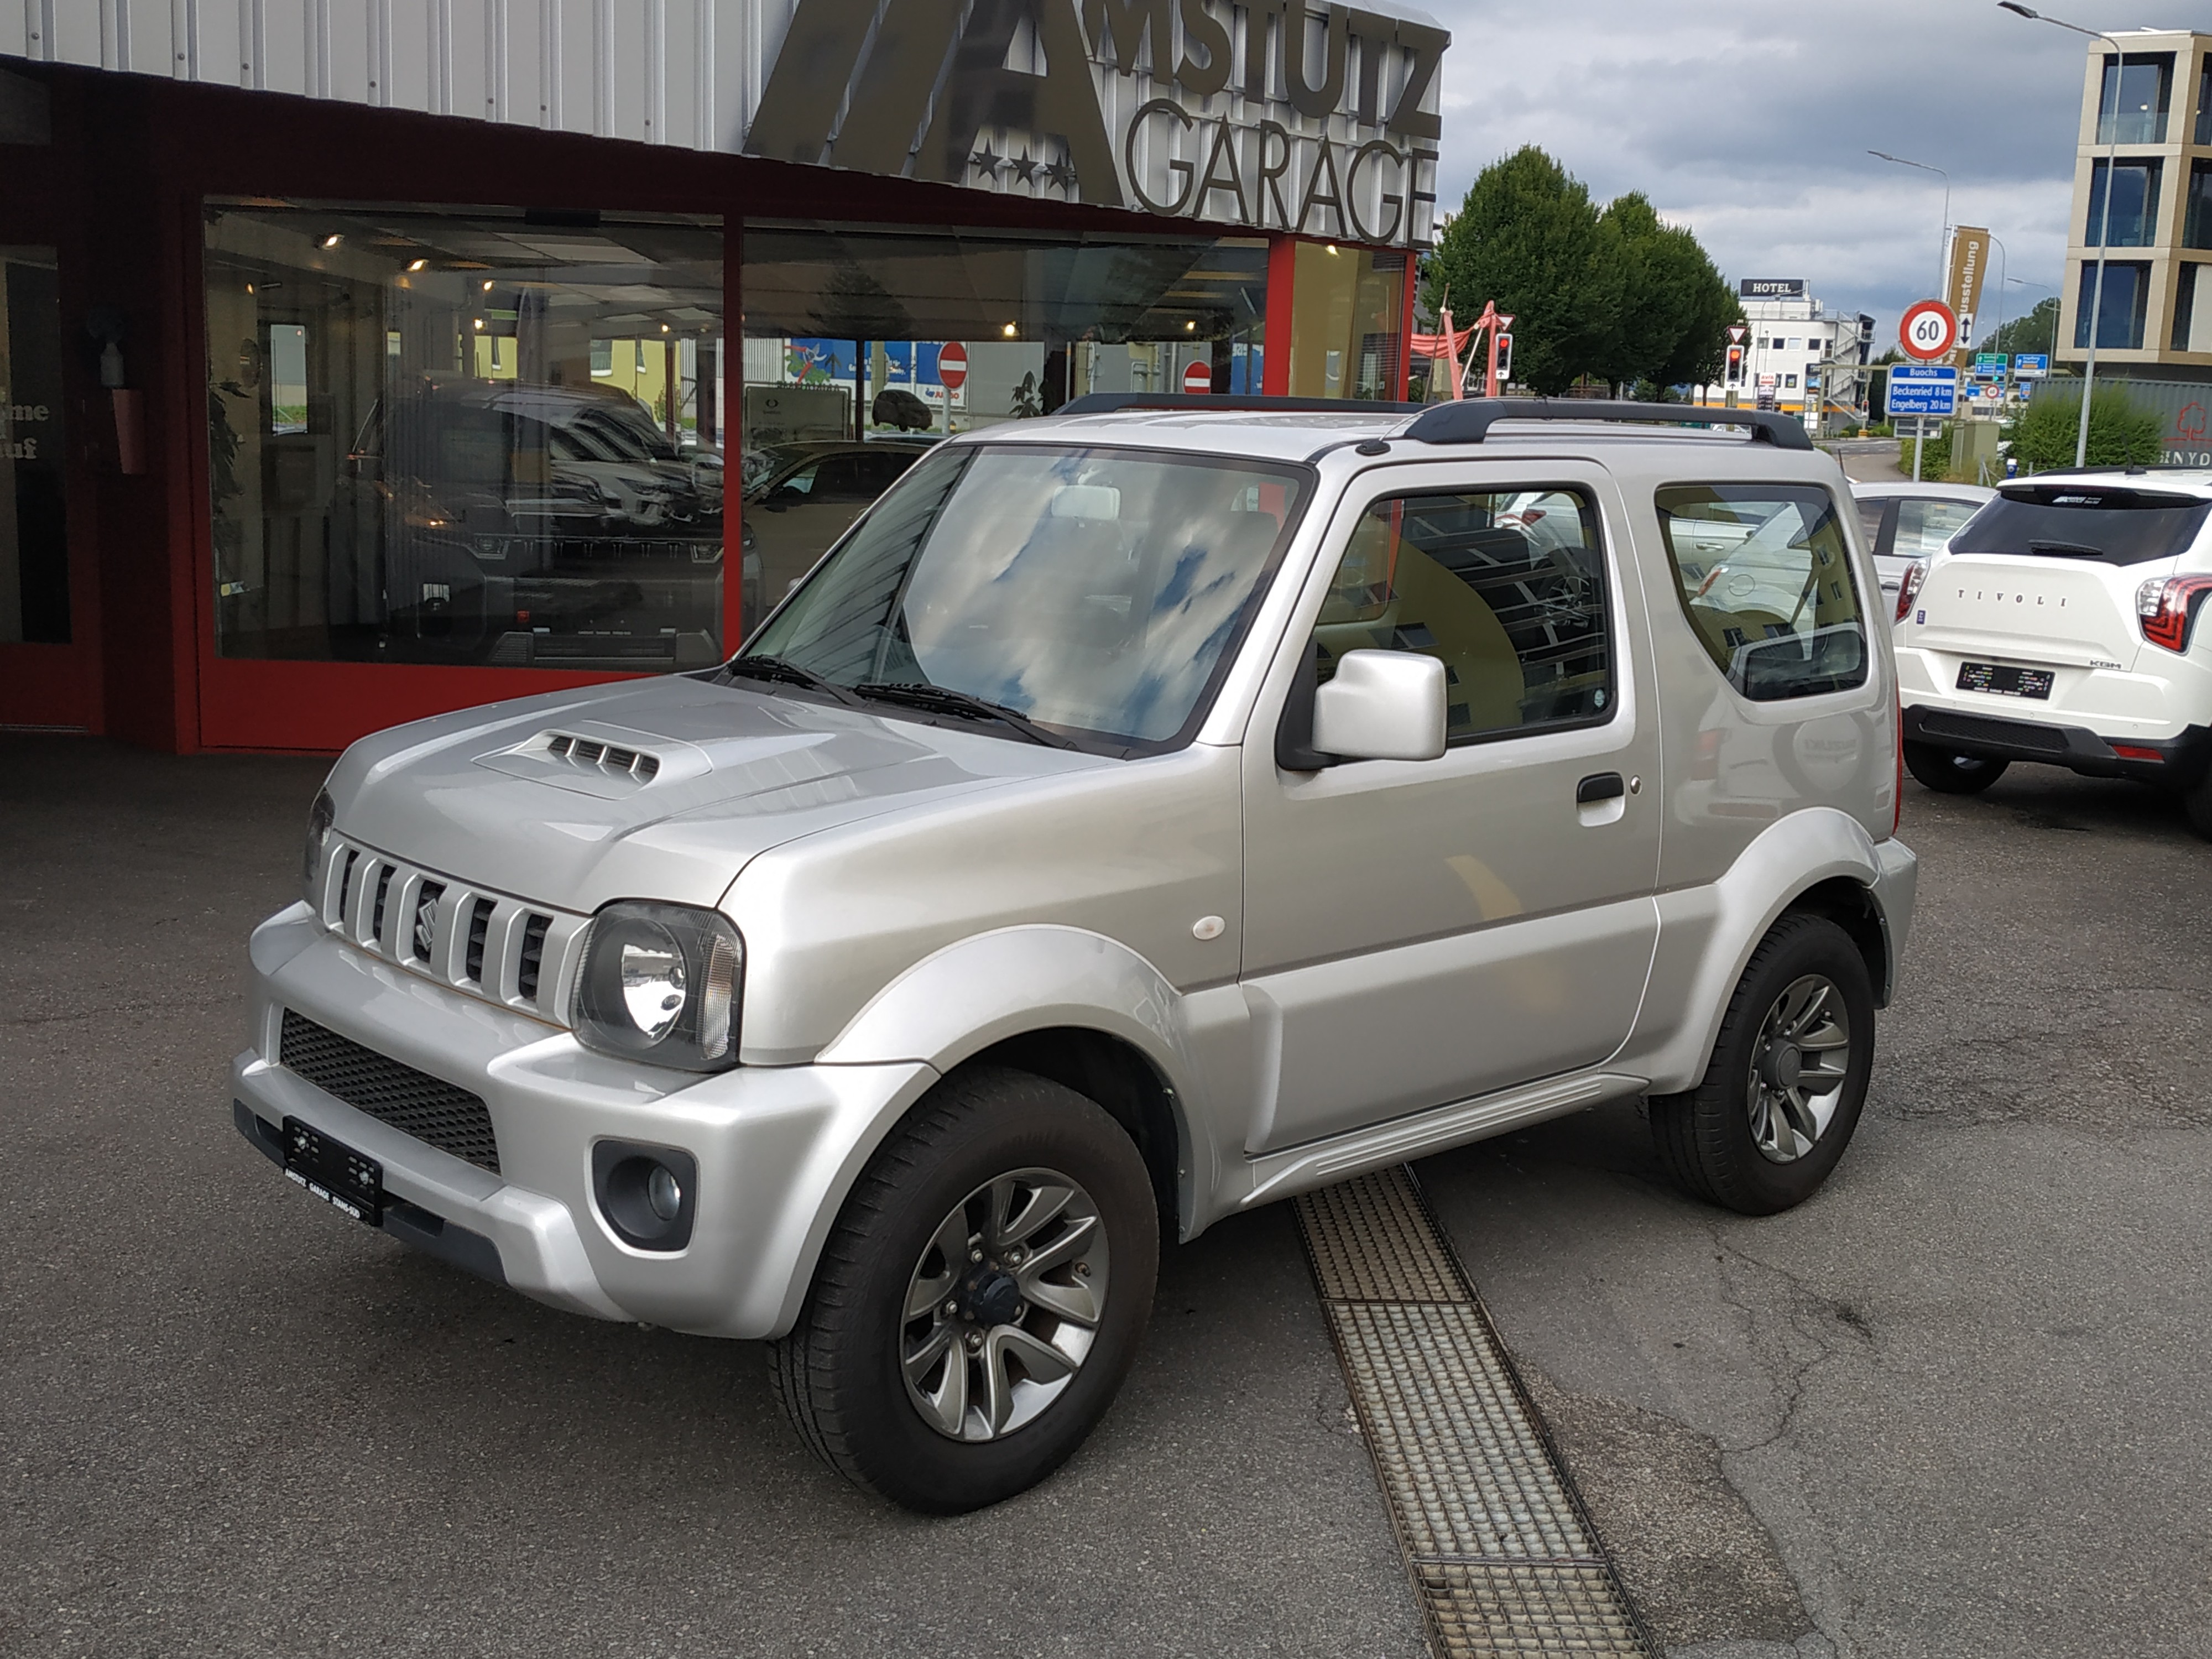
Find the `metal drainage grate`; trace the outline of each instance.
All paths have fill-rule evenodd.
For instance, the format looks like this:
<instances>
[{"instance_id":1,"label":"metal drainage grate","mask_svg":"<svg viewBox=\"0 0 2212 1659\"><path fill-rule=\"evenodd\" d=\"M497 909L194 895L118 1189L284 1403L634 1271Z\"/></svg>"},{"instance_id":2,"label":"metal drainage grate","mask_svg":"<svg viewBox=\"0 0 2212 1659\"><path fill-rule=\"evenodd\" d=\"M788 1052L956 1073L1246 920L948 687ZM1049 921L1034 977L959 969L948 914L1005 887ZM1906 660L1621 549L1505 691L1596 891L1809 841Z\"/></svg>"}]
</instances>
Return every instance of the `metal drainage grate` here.
<instances>
[{"instance_id":1,"label":"metal drainage grate","mask_svg":"<svg viewBox=\"0 0 2212 1659\"><path fill-rule=\"evenodd\" d=\"M1642 1626L1476 1293L1427 1210L1410 1171L1400 1166L1297 1198L1296 1210L1322 1304L1437 1653L1443 1658L1572 1655L1585 1659L1650 1659L1659 1651Z\"/></svg>"}]
</instances>

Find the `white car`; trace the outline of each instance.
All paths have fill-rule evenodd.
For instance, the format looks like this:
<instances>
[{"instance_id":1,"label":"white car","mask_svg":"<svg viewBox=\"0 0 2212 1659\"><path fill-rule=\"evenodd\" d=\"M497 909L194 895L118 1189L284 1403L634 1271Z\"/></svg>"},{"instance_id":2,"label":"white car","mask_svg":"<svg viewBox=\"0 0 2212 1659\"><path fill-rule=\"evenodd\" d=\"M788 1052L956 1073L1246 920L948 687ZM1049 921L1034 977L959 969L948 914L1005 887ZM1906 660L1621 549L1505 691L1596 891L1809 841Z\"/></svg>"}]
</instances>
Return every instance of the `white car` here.
<instances>
[{"instance_id":1,"label":"white car","mask_svg":"<svg viewBox=\"0 0 2212 1659\"><path fill-rule=\"evenodd\" d=\"M2084 775L2156 781L2182 794L2197 831L2212 839L2212 629L2197 626L2212 582L2212 471L2051 472L2008 483L1938 555L1908 569L1898 596L1896 635L1907 767L1929 788L1960 794L1986 789L2015 759L2062 765Z\"/></svg>"},{"instance_id":2,"label":"white car","mask_svg":"<svg viewBox=\"0 0 2212 1659\"><path fill-rule=\"evenodd\" d=\"M1981 485L1904 482L1855 483L1851 485L1864 540L1871 550L1881 589L1893 605L1904 573L1917 560L1932 558L1996 492Z\"/></svg>"}]
</instances>

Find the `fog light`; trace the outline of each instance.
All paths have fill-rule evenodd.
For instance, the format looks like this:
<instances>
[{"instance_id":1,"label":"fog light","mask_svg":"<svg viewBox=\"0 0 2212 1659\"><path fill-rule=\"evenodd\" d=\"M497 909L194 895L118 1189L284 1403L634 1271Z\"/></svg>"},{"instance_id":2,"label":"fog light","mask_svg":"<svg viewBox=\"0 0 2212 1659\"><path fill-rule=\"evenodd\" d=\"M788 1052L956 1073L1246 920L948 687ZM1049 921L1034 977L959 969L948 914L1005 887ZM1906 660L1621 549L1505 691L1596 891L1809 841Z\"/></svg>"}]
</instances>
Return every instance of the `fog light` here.
<instances>
[{"instance_id":1,"label":"fog light","mask_svg":"<svg viewBox=\"0 0 2212 1659\"><path fill-rule=\"evenodd\" d=\"M696 1162L692 1154L675 1148L604 1139L592 1148L592 1188L596 1206L609 1228L620 1241L637 1249L672 1253L688 1246L696 1212Z\"/></svg>"},{"instance_id":2,"label":"fog light","mask_svg":"<svg viewBox=\"0 0 2212 1659\"><path fill-rule=\"evenodd\" d=\"M663 1221L672 1223L677 1219L682 1210L683 1188L665 1165L655 1164L647 1178L646 1190L647 1203L655 1216Z\"/></svg>"}]
</instances>

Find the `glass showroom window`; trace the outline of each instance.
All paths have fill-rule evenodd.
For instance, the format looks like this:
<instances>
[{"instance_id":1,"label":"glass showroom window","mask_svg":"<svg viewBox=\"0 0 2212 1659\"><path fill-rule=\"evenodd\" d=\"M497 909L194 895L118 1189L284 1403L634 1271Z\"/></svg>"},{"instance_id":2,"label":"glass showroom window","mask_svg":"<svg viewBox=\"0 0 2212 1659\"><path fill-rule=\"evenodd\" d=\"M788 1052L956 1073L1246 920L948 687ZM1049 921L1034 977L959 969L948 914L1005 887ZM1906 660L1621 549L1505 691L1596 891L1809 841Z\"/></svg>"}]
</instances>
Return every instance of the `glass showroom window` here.
<instances>
[{"instance_id":1,"label":"glass showroom window","mask_svg":"<svg viewBox=\"0 0 2212 1659\"><path fill-rule=\"evenodd\" d=\"M2083 240L2095 246L2100 231L2105 232L2106 246L2147 246L2154 244L2162 167L2159 161L2120 161L2116 169L2117 183L2112 190L2109 222L2106 217L2106 161L2100 160L2094 162Z\"/></svg>"},{"instance_id":2,"label":"glass showroom window","mask_svg":"<svg viewBox=\"0 0 2212 1659\"><path fill-rule=\"evenodd\" d=\"M62 334L55 252L50 247L0 246L0 644L70 642L70 625L63 459Z\"/></svg>"},{"instance_id":3,"label":"glass showroom window","mask_svg":"<svg viewBox=\"0 0 2212 1659\"><path fill-rule=\"evenodd\" d=\"M206 321L216 646L223 656L645 670L684 669L719 661L722 651L722 238L717 222L655 219L544 227L495 210L447 216L404 207L210 205L206 213Z\"/></svg>"},{"instance_id":4,"label":"glass showroom window","mask_svg":"<svg viewBox=\"0 0 2212 1659\"><path fill-rule=\"evenodd\" d=\"M1038 416L1091 392L1261 391L1268 248L1261 239L1068 237L750 222L745 229L742 285L745 304L742 410L746 577L773 606L879 495L939 438ZM965 361L949 389L939 366ZM745 615L758 615L749 585Z\"/></svg>"},{"instance_id":5,"label":"glass showroom window","mask_svg":"<svg viewBox=\"0 0 2212 1659\"><path fill-rule=\"evenodd\" d=\"M1397 398L1406 257L1403 252L1376 252L1301 240L1297 246L1292 291L1293 308L1288 392L1294 396L1377 399ZM1461 326L1472 320L1473 312L1454 320ZM1479 377L1471 370L1469 379L1480 392ZM1486 354L1478 356L1478 366L1486 364Z\"/></svg>"}]
</instances>

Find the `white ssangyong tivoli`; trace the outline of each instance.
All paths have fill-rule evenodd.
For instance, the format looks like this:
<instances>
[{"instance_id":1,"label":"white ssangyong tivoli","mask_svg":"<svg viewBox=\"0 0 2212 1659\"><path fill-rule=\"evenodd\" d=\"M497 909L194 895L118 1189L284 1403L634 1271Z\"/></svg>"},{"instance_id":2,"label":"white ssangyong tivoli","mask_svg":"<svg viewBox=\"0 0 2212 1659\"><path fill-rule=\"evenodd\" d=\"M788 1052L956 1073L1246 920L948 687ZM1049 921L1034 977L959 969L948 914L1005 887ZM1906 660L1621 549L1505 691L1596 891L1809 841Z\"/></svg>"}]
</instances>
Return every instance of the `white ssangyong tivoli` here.
<instances>
[{"instance_id":1,"label":"white ssangyong tivoli","mask_svg":"<svg viewBox=\"0 0 2212 1659\"><path fill-rule=\"evenodd\" d=\"M2212 628L2197 625L2212 583L2212 471L2104 471L2044 474L2011 483L1934 557L1907 572L1899 594L1896 633L1906 766L1929 788L1960 794L1985 789L2015 760L2061 765L2083 775L2155 781L2183 795L2195 830L2212 839Z\"/></svg>"}]
</instances>

